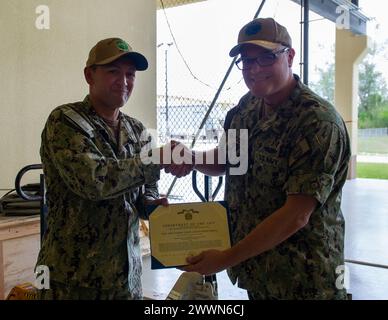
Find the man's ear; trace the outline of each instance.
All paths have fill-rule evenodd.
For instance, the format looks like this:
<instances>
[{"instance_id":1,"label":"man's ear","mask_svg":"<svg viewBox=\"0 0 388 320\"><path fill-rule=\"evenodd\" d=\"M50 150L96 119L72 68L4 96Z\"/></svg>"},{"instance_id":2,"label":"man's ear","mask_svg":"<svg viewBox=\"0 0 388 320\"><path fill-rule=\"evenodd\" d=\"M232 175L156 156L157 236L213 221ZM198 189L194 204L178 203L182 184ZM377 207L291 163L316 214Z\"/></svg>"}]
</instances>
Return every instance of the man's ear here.
<instances>
[{"instance_id":1,"label":"man's ear","mask_svg":"<svg viewBox=\"0 0 388 320\"><path fill-rule=\"evenodd\" d=\"M90 85L94 84L93 83L93 74L94 70L90 67L85 67L84 70L84 74L86 82Z\"/></svg>"},{"instance_id":2,"label":"man's ear","mask_svg":"<svg viewBox=\"0 0 388 320\"><path fill-rule=\"evenodd\" d=\"M289 67L291 68L293 64L293 62L295 55L295 50L292 48L290 48L288 52L287 58Z\"/></svg>"}]
</instances>

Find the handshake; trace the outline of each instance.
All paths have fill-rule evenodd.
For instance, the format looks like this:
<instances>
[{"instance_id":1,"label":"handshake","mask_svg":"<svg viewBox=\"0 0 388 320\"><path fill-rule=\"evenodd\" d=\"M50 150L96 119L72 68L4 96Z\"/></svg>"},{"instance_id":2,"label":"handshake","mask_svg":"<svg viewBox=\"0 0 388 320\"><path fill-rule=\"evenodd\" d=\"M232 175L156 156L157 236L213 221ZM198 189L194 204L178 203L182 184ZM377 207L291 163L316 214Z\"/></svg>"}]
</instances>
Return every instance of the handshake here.
<instances>
[{"instance_id":1,"label":"handshake","mask_svg":"<svg viewBox=\"0 0 388 320\"><path fill-rule=\"evenodd\" d=\"M187 175L194 169L195 165L195 153L183 144L175 140L171 140L171 141L162 147L159 148L160 164L161 169L164 169L166 173L170 173L175 176L179 178Z\"/></svg>"}]
</instances>

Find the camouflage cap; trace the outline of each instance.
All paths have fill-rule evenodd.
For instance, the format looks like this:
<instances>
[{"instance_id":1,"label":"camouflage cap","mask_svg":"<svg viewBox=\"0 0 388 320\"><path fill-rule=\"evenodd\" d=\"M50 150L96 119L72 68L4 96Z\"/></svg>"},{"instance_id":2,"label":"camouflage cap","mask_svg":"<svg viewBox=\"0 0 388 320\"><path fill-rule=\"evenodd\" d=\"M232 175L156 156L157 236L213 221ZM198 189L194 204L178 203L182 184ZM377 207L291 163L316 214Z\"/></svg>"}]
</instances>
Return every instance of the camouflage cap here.
<instances>
[{"instance_id":1,"label":"camouflage cap","mask_svg":"<svg viewBox=\"0 0 388 320\"><path fill-rule=\"evenodd\" d=\"M89 67L93 65L102 65L110 63L123 56L128 56L135 65L136 69L140 71L146 70L148 67L148 62L146 58L141 54L134 51L128 43L123 40L119 38L110 38L99 41L92 49L91 48L88 59L86 63L86 67Z\"/></svg>"},{"instance_id":2,"label":"camouflage cap","mask_svg":"<svg viewBox=\"0 0 388 320\"><path fill-rule=\"evenodd\" d=\"M232 58L233 57L239 54L242 46L246 44L251 44L255 45L271 50L275 49L281 44L287 47L292 47L292 41L287 29L283 26L277 23L274 19L270 18L259 18L250 22L243 27L240 31L238 37L238 44L232 48L229 54Z\"/></svg>"}]
</instances>

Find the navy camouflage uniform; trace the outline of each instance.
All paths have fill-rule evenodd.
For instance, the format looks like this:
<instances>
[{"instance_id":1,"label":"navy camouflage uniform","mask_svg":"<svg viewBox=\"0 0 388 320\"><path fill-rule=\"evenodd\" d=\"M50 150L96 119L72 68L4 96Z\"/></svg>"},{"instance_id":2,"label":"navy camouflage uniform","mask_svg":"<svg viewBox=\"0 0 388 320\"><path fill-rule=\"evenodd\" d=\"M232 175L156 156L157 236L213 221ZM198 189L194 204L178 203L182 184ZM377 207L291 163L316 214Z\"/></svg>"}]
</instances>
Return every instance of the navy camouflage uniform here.
<instances>
[{"instance_id":1,"label":"navy camouflage uniform","mask_svg":"<svg viewBox=\"0 0 388 320\"><path fill-rule=\"evenodd\" d=\"M145 199L153 200L159 197L156 183L160 175L159 165L152 164L144 165L140 158L140 149L150 141L140 136L145 128L141 122L120 112L119 117L120 129L117 142L108 125L94 112L88 95L84 101L60 106L53 110L48 119L42 133L41 156L47 189L46 195L48 208L47 228L36 265L47 265L50 270L50 283L52 290L40 290L39 299L142 299L141 277L142 267L139 232L139 217L146 218L143 204Z\"/></svg>"},{"instance_id":2,"label":"navy camouflage uniform","mask_svg":"<svg viewBox=\"0 0 388 320\"><path fill-rule=\"evenodd\" d=\"M238 282L238 286L247 290L250 298L257 299L342 299L346 297L346 290L336 288L336 268L344 264L344 219L340 208L341 200L341 191L346 179L350 152L349 139L344 122L332 105L315 94L294 75L298 83L287 100L266 118L261 119L263 100L254 97L249 93L242 98L237 106L228 113L225 123L230 122L225 129L248 129L249 152L248 171L245 175L230 175L227 169L225 198L230 205L232 238L234 244L241 240L261 222L275 211L284 205L288 194L303 194L312 196L317 200L318 204L307 225L282 243L270 250L227 270L232 283Z\"/></svg>"}]
</instances>

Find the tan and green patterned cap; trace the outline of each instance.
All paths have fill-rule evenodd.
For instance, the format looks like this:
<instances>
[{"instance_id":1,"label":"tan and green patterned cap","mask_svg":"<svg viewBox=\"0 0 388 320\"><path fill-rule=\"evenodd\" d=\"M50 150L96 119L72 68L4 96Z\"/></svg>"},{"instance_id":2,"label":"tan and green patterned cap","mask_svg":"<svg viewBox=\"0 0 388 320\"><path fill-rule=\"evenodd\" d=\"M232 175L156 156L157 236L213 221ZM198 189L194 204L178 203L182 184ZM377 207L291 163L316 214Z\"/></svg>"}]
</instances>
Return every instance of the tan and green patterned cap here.
<instances>
[{"instance_id":1,"label":"tan and green patterned cap","mask_svg":"<svg viewBox=\"0 0 388 320\"><path fill-rule=\"evenodd\" d=\"M240 53L241 47L247 44L251 44L259 46L269 50L273 50L277 48L281 44L284 46L291 48L292 46L292 41L290 36L286 28L278 23L272 18L259 18L250 22L243 27L240 31L238 37L238 44L232 48L229 54L232 58Z\"/></svg>"},{"instance_id":2,"label":"tan and green patterned cap","mask_svg":"<svg viewBox=\"0 0 388 320\"><path fill-rule=\"evenodd\" d=\"M128 56L135 65L137 70L142 71L148 69L148 62L146 58L141 54L134 51L128 43L123 40L119 38L110 38L99 41L91 50L88 59L86 63L86 67L89 67L93 65L104 65L112 62L123 56Z\"/></svg>"}]
</instances>

